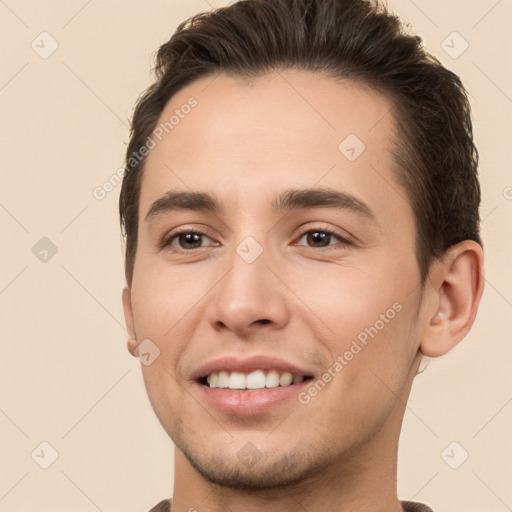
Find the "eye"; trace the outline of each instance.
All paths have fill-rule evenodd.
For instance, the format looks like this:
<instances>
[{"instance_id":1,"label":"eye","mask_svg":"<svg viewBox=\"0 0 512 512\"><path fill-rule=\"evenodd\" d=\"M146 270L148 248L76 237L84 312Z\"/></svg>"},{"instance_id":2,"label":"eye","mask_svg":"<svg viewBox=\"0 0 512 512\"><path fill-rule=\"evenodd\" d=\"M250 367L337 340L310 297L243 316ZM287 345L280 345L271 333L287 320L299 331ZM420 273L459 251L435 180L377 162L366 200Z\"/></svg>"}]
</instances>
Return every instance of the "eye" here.
<instances>
[{"instance_id":1,"label":"eye","mask_svg":"<svg viewBox=\"0 0 512 512\"><path fill-rule=\"evenodd\" d=\"M161 245L162 248L169 247L173 250L179 252L189 252L212 245L212 239L203 233L197 231L183 230L172 234L165 239ZM350 245L350 242L344 238L342 234L327 228L314 228L303 232L300 236L296 245L306 245L312 248L326 248L334 246L345 246ZM305 238L305 243L299 243Z\"/></svg>"},{"instance_id":2,"label":"eye","mask_svg":"<svg viewBox=\"0 0 512 512\"><path fill-rule=\"evenodd\" d=\"M175 248L180 252L188 252L192 250L204 247L202 244L205 238L211 241L211 239L206 235L202 233L194 231L181 231L175 233L164 240L161 247L170 247Z\"/></svg>"},{"instance_id":3,"label":"eye","mask_svg":"<svg viewBox=\"0 0 512 512\"><path fill-rule=\"evenodd\" d=\"M297 243L297 245L307 245L313 248L323 248L338 245L345 246L351 243L340 234L333 230L325 228L317 228L315 229L310 229L302 233L299 239L299 241L305 238L306 244Z\"/></svg>"}]
</instances>

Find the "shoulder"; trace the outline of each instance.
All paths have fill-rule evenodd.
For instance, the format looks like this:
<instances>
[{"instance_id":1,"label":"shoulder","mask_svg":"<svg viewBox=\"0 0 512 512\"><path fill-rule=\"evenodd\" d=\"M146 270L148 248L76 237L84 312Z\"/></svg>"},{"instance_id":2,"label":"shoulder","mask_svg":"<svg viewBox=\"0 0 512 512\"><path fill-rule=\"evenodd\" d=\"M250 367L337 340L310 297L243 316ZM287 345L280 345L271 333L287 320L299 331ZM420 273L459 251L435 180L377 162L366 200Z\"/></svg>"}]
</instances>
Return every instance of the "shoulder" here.
<instances>
[{"instance_id":1,"label":"shoulder","mask_svg":"<svg viewBox=\"0 0 512 512\"><path fill-rule=\"evenodd\" d=\"M148 511L149 512L170 512L170 499L166 499L161 501Z\"/></svg>"},{"instance_id":2,"label":"shoulder","mask_svg":"<svg viewBox=\"0 0 512 512\"><path fill-rule=\"evenodd\" d=\"M406 512L434 512L430 507L424 504L416 502L408 501L401 501L401 503L403 507Z\"/></svg>"},{"instance_id":3,"label":"shoulder","mask_svg":"<svg viewBox=\"0 0 512 512\"><path fill-rule=\"evenodd\" d=\"M420 503L408 501L402 501L401 503L404 508L406 512L434 512L431 508L426 505ZM166 499L161 501L147 512L170 512L170 499Z\"/></svg>"}]
</instances>

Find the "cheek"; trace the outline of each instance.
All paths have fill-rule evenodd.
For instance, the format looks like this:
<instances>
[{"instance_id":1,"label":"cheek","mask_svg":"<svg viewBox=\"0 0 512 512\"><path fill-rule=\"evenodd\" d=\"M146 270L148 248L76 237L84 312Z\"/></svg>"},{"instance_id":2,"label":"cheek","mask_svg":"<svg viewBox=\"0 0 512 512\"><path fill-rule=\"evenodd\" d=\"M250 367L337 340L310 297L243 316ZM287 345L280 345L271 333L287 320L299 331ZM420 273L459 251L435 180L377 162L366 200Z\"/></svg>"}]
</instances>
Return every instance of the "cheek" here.
<instances>
[{"instance_id":1,"label":"cheek","mask_svg":"<svg viewBox=\"0 0 512 512\"><path fill-rule=\"evenodd\" d=\"M409 377L411 365L416 352L409 341L415 335L410 328L410 313L405 306L399 311L394 310L385 317L389 322L371 317L357 319L348 317L347 321L338 323L340 335L335 338L330 338L328 349L333 359L332 363L321 376L323 383L316 380L301 398L311 413L311 421L318 423L318 415L322 416L326 430L332 429L336 425L345 425L340 431L339 442L352 437L367 437L381 427L399 402ZM347 325L347 335L343 333L342 327ZM384 316L388 310L384 308Z\"/></svg>"},{"instance_id":2,"label":"cheek","mask_svg":"<svg viewBox=\"0 0 512 512\"><path fill-rule=\"evenodd\" d=\"M132 295L132 303L136 335L139 343L149 343L151 356L156 355L155 359L149 365L141 364L142 373L149 398L153 408L161 420L167 416L166 410L170 407L178 406L179 386L175 383L181 379L178 373L178 362L186 350L190 334L185 331L190 327L188 315L194 305L198 300L194 291L183 283L177 283L177 279L166 279L164 273L154 272L140 273L133 282Z\"/></svg>"},{"instance_id":3,"label":"cheek","mask_svg":"<svg viewBox=\"0 0 512 512\"><path fill-rule=\"evenodd\" d=\"M345 340L356 336L366 328L374 325L377 321L381 324L381 315L385 315L385 320L395 317L396 312L392 305L402 302L404 294L398 285L390 286L385 278L390 273L380 272L374 267L370 272L361 268L332 265L332 267L302 269L300 275L288 277L294 284L293 289L299 298L303 299L304 303L312 314L312 318L316 317L328 330L331 336Z\"/></svg>"},{"instance_id":4,"label":"cheek","mask_svg":"<svg viewBox=\"0 0 512 512\"><path fill-rule=\"evenodd\" d=\"M336 374L334 387L341 392L356 391L372 400L375 392L385 390L385 385L378 381L380 377L391 389L398 391L409 370L417 351L416 341L417 335L414 319L418 305L417 293L410 293L407 275L398 276L395 269L374 267L371 272L364 272L355 268L335 268L326 273L319 272L309 278L303 275L301 279L296 279L296 292L298 297L304 297L309 313L308 322L312 322L317 326L316 337L324 346L330 355L332 365L325 368Z\"/></svg>"},{"instance_id":5,"label":"cheek","mask_svg":"<svg viewBox=\"0 0 512 512\"><path fill-rule=\"evenodd\" d=\"M187 316L206 294L208 289L203 281L194 270L185 270L180 267L172 268L162 265L158 261L154 261L149 265L141 265L134 274L132 289L132 303L138 336L152 339L161 340L175 337L185 323Z\"/></svg>"}]
</instances>

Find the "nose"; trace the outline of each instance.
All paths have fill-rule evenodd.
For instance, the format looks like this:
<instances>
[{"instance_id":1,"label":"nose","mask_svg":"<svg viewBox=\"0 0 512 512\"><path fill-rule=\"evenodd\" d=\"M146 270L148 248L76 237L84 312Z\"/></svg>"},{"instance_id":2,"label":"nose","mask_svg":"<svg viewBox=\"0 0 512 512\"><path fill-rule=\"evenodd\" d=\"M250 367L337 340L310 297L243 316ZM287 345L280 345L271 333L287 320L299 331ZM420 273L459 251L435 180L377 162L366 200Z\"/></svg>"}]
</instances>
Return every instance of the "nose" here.
<instances>
[{"instance_id":1,"label":"nose","mask_svg":"<svg viewBox=\"0 0 512 512\"><path fill-rule=\"evenodd\" d=\"M210 306L210 320L216 331L223 328L229 330L241 337L248 336L260 329L282 329L289 320L289 312L286 300L286 288L275 274L279 275L277 269L273 268L264 252L251 264L235 253L230 261L230 268L214 289Z\"/></svg>"}]
</instances>

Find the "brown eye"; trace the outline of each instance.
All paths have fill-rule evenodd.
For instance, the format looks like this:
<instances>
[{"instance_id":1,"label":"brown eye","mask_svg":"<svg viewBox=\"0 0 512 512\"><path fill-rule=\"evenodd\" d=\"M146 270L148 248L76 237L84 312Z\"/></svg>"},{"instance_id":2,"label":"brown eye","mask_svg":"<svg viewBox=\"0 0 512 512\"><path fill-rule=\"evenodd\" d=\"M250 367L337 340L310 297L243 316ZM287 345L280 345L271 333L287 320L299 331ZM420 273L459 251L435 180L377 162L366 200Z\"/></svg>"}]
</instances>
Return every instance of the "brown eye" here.
<instances>
[{"instance_id":1,"label":"brown eye","mask_svg":"<svg viewBox=\"0 0 512 512\"><path fill-rule=\"evenodd\" d=\"M169 246L179 251L184 252L191 250L197 249L203 247L202 242L206 239L211 240L205 234L197 232L189 231L184 231L176 233L168 238L163 244L164 248L165 247Z\"/></svg>"},{"instance_id":2,"label":"brown eye","mask_svg":"<svg viewBox=\"0 0 512 512\"><path fill-rule=\"evenodd\" d=\"M306 234L306 239L309 244L318 247L318 246L322 247L327 246L330 244L331 237L332 235L328 233L316 231L313 231Z\"/></svg>"},{"instance_id":3,"label":"brown eye","mask_svg":"<svg viewBox=\"0 0 512 512\"><path fill-rule=\"evenodd\" d=\"M305 238L306 244L298 243L298 245L305 245L314 248L321 248L334 246L339 245L344 246L349 244L348 241L338 234L330 230L324 229L312 229L314 230L309 230L303 233L299 239L299 241Z\"/></svg>"},{"instance_id":4,"label":"brown eye","mask_svg":"<svg viewBox=\"0 0 512 512\"><path fill-rule=\"evenodd\" d=\"M201 235L197 233L187 233L185 234L180 234L177 238L179 244L181 248L189 249L192 248L196 248L201 246Z\"/></svg>"}]
</instances>

